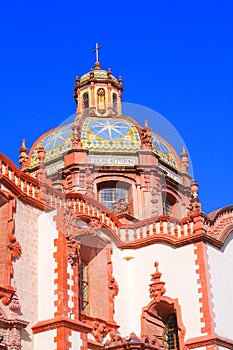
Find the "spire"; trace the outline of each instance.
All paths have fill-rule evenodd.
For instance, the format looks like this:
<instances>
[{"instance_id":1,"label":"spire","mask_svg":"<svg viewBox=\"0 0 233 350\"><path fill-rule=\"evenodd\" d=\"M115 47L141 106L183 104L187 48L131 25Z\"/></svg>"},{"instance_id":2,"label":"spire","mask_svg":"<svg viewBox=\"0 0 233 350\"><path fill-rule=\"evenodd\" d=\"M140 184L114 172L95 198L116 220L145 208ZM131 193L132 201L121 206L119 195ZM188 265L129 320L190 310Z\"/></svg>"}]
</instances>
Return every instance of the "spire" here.
<instances>
[{"instance_id":1,"label":"spire","mask_svg":"<svg viewBox=\"0 0 233 350\"><path fill-rule=\"evenodd\" d=\"M195 179L193 179L191 185L191 194L192 192L190 203L188 209L188 214L195 213L200 213L202 210L201 203L199 202L198 193L198 185Z\"/></svg>"},{"instance_id":2,"label":"spire","mask_svg":"<svg viewBox=\"0 0 233 350\"><path fill-rule=\"evenodd\" d=\"M22 169L26 167L27 167L28 155L25 153L29 150L28 149L25 144L25 139L22 139L22 144L18 151L20 153L19 156L19 163Z\"/></svg>"},{"instance_id":3,"label":"spire","mask_svg":"<svg viewBox=\"0 0 233 350\"><path fill-rule=\"evenodd\" d=\"M187 172L188 168L189 168L189 164L188 153L185 148L185 146L182 147L182 152L180 153L181 159L181 171L183 172Z\"/></svg>"},{"instance_id":4,"label":"spire","mask_svg":"<svg viewBox=\"0 0 233 350\"><path fill-rule=\"evenodd\" d=\"M101 67L99 61L99 50L104 46L100 45L100 47L97 42L96 44L96 48L93 50L91 51L94 52L96 55L96 60L95 64L94 69L101 69Z\"/></svg>"},{"instance_id":5,"label":"spire","mask_svg":"<svg viewBox=\"0 0 233 350\"><path fill-rule=\"evenodd\" d=\"M39 160L39 168L36 175L38 180L42 182L47 182L47 173L46 171L44 162L46 153L42 144L40 142L37 152L37 156Z\"/></svg>"}]
</instances>

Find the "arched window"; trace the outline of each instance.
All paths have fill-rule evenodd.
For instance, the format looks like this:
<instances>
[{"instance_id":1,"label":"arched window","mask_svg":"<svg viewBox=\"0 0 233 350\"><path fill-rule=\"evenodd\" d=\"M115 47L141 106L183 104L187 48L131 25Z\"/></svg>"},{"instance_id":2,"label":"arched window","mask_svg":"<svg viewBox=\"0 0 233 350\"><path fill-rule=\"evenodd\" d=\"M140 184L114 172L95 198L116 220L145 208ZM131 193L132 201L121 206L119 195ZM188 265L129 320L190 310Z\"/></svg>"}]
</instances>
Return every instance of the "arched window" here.
<instances>
[{"instance_id":1,"label":"arched window","mask_svg":"<svg viewBox=\"0 0 233 350\"><path fill-rule=\"evenodd\" d=\"M176 200L171 194L167 193L163 193L162 203L163 205L163 215L167 215L172 216L173 214L173 208L176 202Z\"/></svg>"},{"instance_id":2,"label":"arched window","mask_svg":"<svg viewBox=\"0 0 233 350\"><path fill-rule=\"evenodd\" d=\"M105 183L101 183L98 187L98 197L100 202L109 209L115 213L118 214L125 212L129 213L130 212L132 211L131 204L131 186L127 183L119 181L110 181Z\"/></svg>"},{"instance_id":3,"label":"arched window","mask_svg":"<svg viewBox=\"0 0 233 350\"><path fill-rule=\"evenodd\" d=\"M185 328L182 322L180 308L178 304L176 298L175 300L165 297L168 300L163 300L154 303L152 302L146 307L143 309L142 318L142 334L150 337L153 336L157 339L158 343L158 347L162 350L176 350L183 349L184 343Z\"/></svg>"},{"instance_id":4,"label":"arched window","mask_svg":"<svg viewBox=\"0 0 233 350\"><path fill-rule=\"evenodd\" d=\"M117 110L118 106L117 101L117 94L115 93L113 93L112 98L113 106L113 110L115 114L117 114Z\"/></svg>"},{"instance_id":5,"label":"arched window","mask_svg":"<svg viewBox=\"0 0 233 350\"><path fill-rule=\"evenodd\" d=\"M168 315L167 320L166 319L163 335L163 345L164 349L171 350L179 350L179 342L178 333L177 318L175 313L171 313L173 314Z\"/></svg>"},{"instance_id":6,"label":"arched window","mask_svg":"<svg viewBox=\"0 0 233 350\"><path fill-rule=\"evenodd\" d=\"M97 94L97 98L98 108L99 112L104 112L106 108L105 105L105 90L103 88L99 88L101 89L98 89Z\"/></svg>"},{"instance_id":7,"label":"arched window","mask_svg":"<svg viewBox=\"0 0 233 350\"><path fill-rule=\"evenodd\" d=\"M83 104L84 112L87 112L89 107L89 96L88 92L85 92L83 95Z\"/></svg>"},{"instance_id":8,"label":"arched window","mask_svg":"<svg viewBox=\"0 0 233 350\"><path fill-rule=\"evenodd\" d=\"M80 284L80 294L79 292L80 298L80 305L81 311L85 313L86 314L88 314L89 308L89 292L88 273L88 264L83 261L82 261L80 265L80 272L79 270L80 276L79 280Z\"/></svg>"}]
</instances>

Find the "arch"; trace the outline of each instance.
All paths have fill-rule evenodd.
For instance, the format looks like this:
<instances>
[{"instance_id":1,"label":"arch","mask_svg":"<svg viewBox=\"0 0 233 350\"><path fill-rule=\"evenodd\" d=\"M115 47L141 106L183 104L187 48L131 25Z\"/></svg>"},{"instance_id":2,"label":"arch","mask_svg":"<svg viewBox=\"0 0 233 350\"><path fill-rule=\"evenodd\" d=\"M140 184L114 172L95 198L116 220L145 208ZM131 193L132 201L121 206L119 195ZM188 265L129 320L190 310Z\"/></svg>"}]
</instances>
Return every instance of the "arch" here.
<instances>
[{"instance_id":1,"label":"arch","mask_svg":"<svg viewBox=\"0 0 233 350\"><path fill-rule=\"evenodd\" d=\"M231 225L230 225L226 228L225 229L222 234L221 233L220 239L223 244L223 246L221 250L223 251L225 250L227 246L233 238L233 224Z\"/></svg>"},{"instance_id":2,"label":"arch","mask_svg":"<svg viewBox=\"0 0 233 350\"><path fill-rule=\"evenodd\" d=\"M185 328L182 321L181 312L180 306L177 299L172 299L166 296L162 296L159 301L152 300L147 306L142 309L141 322L141 330L143 336L155 336L160 343L160 347L164 346L164 349L171 350L180 349L180 350L184 348L184 344ZM174 330L170 327L171 321L173 321L173 326L177 327ZM169 341L164 338L166 334L170 339ZM173 338L171 341L171 336Z\"/></svg>"},{"instance_id":3,"label":"arch","mask_svg":"<svg viewBox=\"0 0 233 350\"><path fill-rule=\"evenodd\" d=\"M89 108L89 96L88 92L84 92L82 98L84 112L87 112Z\"/></svg>"},{"instance_id":4,"label":"arch","mask_svg":"<svg viewBox=\"0 0 233 350\"><path fill-rule=\"evenodd\" d=\"M98 110L102 115L106 110L105 93L105 89L103 88L99 88L97 91L97 102Z\"/></svg>"},{"instance_id":5,"label":"arch","mask_svg":"<svg viewBox=\"0 0 233 350\"><path fill-rule=\"evenodd\" d=\"M112 105L114 114L117 114L118 110L118 106L117 95L118 94L114 93L112 95Z\"/></svg>"}]
</instances>

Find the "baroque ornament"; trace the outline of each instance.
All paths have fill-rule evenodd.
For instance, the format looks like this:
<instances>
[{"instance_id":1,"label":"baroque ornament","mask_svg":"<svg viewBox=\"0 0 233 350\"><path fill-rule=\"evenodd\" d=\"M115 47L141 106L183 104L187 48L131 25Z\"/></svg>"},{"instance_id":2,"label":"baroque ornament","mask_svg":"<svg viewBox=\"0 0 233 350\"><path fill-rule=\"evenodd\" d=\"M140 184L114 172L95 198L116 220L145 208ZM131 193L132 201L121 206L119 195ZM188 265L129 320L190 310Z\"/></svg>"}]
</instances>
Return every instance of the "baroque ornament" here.
<instances>
[{"instance_id":1,"label":"baroque ornament","mask_svg":"<svg viewBox=\"0 0 233 350\"><path fill-rule=\"evenodd\" d=\"M156 261L154 265L156 269L155 273L151 274L152 278L152 282L153 281L149 286L150 297L154 299L157 302L159 302L161 298L166 291L165 286L164 288L165 283L160 280L162 274L159 272L158 267L158 262Z\"/></svg>"},{"instance_id":2,"label":"baroque ornament","mask_svg":"<svg viewBox=\"0 0 233 350\"><path fill-rule=\"evenodd\" d=\"M58 229L69 239L76 239L77 237L89 234L96 235L98 234L98 232L102 226L100 219L96 217L92 217L89 222L87 226L81 226L77 224L77 218L76 216L70 208L59 208L58 210L57 221Z\"/></svg>"},{"instance_id":3,"label":"baroque ornament","mask_svg":"<svg viewBox=\"0 0 233 350\"><path fill-rule=\"evenodd\" d=\"M80 246L78 242L74 239L67 239L67 256L68 260L72 267L73 266L77 266L80 262Z\"/></svg>"}]
</instances>

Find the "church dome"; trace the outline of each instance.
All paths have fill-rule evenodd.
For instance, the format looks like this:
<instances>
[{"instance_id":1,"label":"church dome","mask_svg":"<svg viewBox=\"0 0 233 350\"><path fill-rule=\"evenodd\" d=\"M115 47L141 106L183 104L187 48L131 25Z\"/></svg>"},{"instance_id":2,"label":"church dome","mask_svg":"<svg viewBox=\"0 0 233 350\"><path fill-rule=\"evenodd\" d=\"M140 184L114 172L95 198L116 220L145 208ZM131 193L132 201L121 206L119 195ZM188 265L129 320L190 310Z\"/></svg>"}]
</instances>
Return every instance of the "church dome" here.
<instances>
[{"instance_id":1,"label":"church dome","mask_svg":"<svg viewBox=\"0 0 233 350\"><path fill-rule=\"evenodd\" d=\"M100 62L96 61L94 68L79 78L77 75L74 88L74 97L76 104L76 113L71 123L57 127L43 134L34 144L29 154L29 172L35 174L40 162L38 158L37 151L43 146L45 153L45 158L44 160L48 175L55 174L56 171L64 167L64 156L71 150L78 131L79 145L83 150L88 150L88 154L87 163L99 165L129 165L131 166L139 164L138 152L148 150L153 152L158 157L162 167L167 165L173 169L179 170L180 159L175 150L162 137L151 131L146 122L143 127L130 117L122 115L122 103L121 96L123 88L121 75L117 80L113 75L110 69L106 70L101 69Z\"/></svg>"},{"instance_id":2,"label":"church dome","mask_svg":"<svg viewBox=\"0 0 233 350\"><path fill-rule=\"evenodd\" d=\"M136 155L136 152L142 149L142 141L140 136L142 128L136 121L129 117L121 116L119 117L86 117L81 126L81 140L82 148L88 150L90 154L102 154L102 156L109 154L131 154ZM56 171L64 166L63 156L71 149L72 143L72 130L73 122L66 125L55 128L42 135L34 144L31 149L29 156L29 166L32 172L38 167L39 163L37 152L41 144L46 152L45 159L45 165L51 165L49 173ZM165 163L176 169L178 168L179 158L173 148L160 136L151 131L152 151Z\"/></svg>"}]
</instances>

